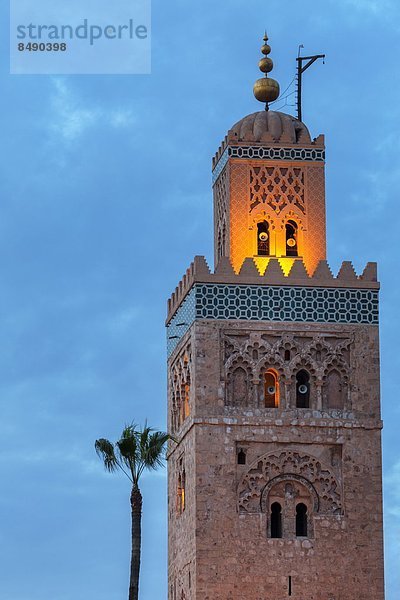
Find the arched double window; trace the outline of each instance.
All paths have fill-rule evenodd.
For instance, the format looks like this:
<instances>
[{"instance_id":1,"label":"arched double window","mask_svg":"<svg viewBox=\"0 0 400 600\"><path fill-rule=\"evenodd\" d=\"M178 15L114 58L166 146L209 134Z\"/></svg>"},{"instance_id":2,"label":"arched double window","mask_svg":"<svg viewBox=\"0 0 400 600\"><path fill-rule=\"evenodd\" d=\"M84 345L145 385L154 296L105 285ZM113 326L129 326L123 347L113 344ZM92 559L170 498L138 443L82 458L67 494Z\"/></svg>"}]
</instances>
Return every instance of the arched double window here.
<instances>
[{"instance_id":1,"label":"arched double window","mask_svg":"<svg viewBox=\"0 0 400 600\"><path fill-rule=\"evenodd\" d=\"M310 375L306 370L302 369L296 375L296 408L309 408L310 404Z\"/></svg>"},{"instance_id":2,"label":"arched double window","mask_svg":"<svg viewBox=\"0 0 400 600\"><path fill-rule=\"evenodd\" d=\"M299 255L298 248L298 227L295 221L289 220L286 224L285 230L286 236L286 256L291 257L296 257Z\"/></svg>"},{"instance_id":3,"label":"arched double window","mask_svg":"<svg viewBox=\"0 0 400 600\"><path fill-rule=\"evenodd\" d=\"M287 474L283 474L274 478L266 487L261 503L264 510L268 511L267 534L269 538L280 538L293 539L296 537L302 537L313 538L314 529L313 524L313 514L318 511L318 497L316 492L310 483L305 479L298 475L290 481Z\"/></svg>"},{"instance_id":4,"label":"arched double window","mask_svg":"<svg viewBox=\"0 0 400 600\"><path fill-rule=\"evenodd\" d=\"M263 221L257 224L257 254L260 256L269 256L270 252L270 244L269 225L267 221Z\"/></svg>"},{"instance_id":5,"label":"arched double window","mask_svg":"<svg viewBox=\"0 0 400 600\"><path fill-rule=\"evenodd\" d=\"M279 407L279 380L277 372L273 369L269 369L265 372L264 381L264 402L266 408L275 408Z\"/></svg>"}]
</instances>

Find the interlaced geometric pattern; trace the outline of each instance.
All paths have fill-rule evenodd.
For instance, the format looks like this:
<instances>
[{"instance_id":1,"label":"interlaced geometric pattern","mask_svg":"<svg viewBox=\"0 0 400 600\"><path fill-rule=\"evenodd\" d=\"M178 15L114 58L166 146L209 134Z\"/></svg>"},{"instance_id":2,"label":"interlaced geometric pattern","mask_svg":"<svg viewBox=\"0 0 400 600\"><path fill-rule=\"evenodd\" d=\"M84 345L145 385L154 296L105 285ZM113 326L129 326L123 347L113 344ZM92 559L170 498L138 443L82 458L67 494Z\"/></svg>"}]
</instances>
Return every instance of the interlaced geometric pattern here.
<instances>
[{"instance_id":1,"label":"interlaced geometric pattern","mask_svg":"<svg viewBox=\"0 0 400 600\"><path fill-rule=\"evenodd\" d=\"M230 224L230 257L234 268L238 270L243 261L244 257L253 255L252 246L252 236L250 236L248 219L249 211L249 168L247 164L240 164L231 169L231 186L230 201L231 205Z\"/></svg>"},{"instance_id":2,"label":"interlaced geometric pattern","mask_svg":"<svg viewBox=\"0 0 400 600\"><path fill-rule=\"evenodd\" d=\"M302 168L298 167L251 166L250 171L250 210L252 210L258 205L262 203L267 205L278 215L288 205L293 205L300 209L303 214L305 213L304 198L304 173Z\"/></svg>"},{"instance_id":3,"label":"interlaced geometric pattern","mask_svg":"<svg viewBox=\"0 0 400 600\"><path fill-rule=\"evenodd\" d=\"M220 174L223 170L228 161L229 157L229 148L226 148L218 163L214 169L212 173L212 185L214 185Z\"/></svg>"},{"instance_id":4,"label":"interlaced geometric pattern","mask_svg":"<svg viewBox=\"0 0 400 600\"><path fill-rule=\"evenodd\" d=\"M325 192L324 169L318 167L309 167L307 170L307 188L306 192L307 202L308 224L307 243L304 244L303 254L308 270L312 273L315 269L319 261L325 257L325 238L326 234L325 215Z\"/></svg>"},{"instance_id":5,"label":"interlaced geometric pattern","mask_svg":"<svg viewBox=\"0 0 400 600\"><path fill-rule=\"evenodd\" d=\"M228 193L228 169L225 169L221 174L214 188L214 211L215 233L215 240L214 245L216 252L216 263L220 257L226 255L227 218L229 214L227 205Z\"/></svg>"},{"instance_id":6,"label":"interlaced geometric pattern","mask_svg":"<svg viewBox=\"0 0 400 600\"><path fill-rule=\"evenodd\" d=\"M195 305L196 301L196 290L194 286L190 291L174 316L171 320L167 327L167 351L168 357L170 356L181 339L188 330L196 318L196 309Z\"/></svg>"},{"instance_id":7,"label":"interlaced geometric pattern","mask_svg":"<svg viewBox=\"0 0 400 600\"><path fill-rule=\"evenodd\" d=\"M309 287L206 284L199 284L194 286L167 327L168 345L168 353L171 354L182 336L196 319L207 319L267 321L309 322L330 323L378 324L378 290L334 288L314 288Z\"/></svg>"},{"instance_id":8,"label":"interlaced geometric pattern","mask_svg":"<svg viewBox=\"0 0 400 600\"><path fill-rule=\"evenodd\" d=\"M325 150L316 148L292 148L253 146L228 146L223 153L213 171L213 185L229 159L230 158L253 159L281 160L296 161L324 162L325 158Z\"/></svg>"}]
</instances>

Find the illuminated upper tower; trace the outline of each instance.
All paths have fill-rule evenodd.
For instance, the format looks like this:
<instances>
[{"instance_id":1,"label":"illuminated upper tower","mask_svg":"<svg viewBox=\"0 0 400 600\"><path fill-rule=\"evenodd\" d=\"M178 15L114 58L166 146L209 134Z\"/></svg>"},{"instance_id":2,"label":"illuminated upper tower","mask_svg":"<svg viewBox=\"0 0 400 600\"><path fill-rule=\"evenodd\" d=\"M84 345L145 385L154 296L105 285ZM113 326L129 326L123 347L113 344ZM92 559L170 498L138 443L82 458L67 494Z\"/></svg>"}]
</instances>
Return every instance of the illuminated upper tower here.
<instances>
[{"instance_id":1,"label":"illuminated upper tower","mask_svg":"<svg viewBox=\"0 0 400 600\"><path fill-rule=\"evenodd\" d=\"M326 259L325 202L324 165L325 155L324 139L322 135L312 141L307 127L291 115L269 111L268 103L276 99L279 92L279 85L267 76L255 82L254 92L257 99L266 103L266 109L246 116L231 128L213 160L215 255L215 264L223 256L229 257L237 273L246 257L254 257L258 268L263 273L270 257L283 258L280 263L285 272L289 272L294 258L302 258L309 273L313 273L319 261ZM272 70L271 58L265 57L260 60L260 68L267 73ZM263 54L269 54L270 46L265 43L262 48Z\"/></svg>"},{"instance_id":2,"label":"illuminated upper tower","mask_svg":"<svg viewBox=\"0 0 400 600\"><path fill-rule=\"evenodd\" d=\"M179 443L171 445L168 461L169 511L169 600L283 600L290 597L300 600L383 600L383 574L379 372L378 285L375 263L368 263L361 275L356 274L350 262L344 262L335 278L326 261L324 162L324 137L312 140L306 126L292 116L268 110L269 104L279 96L279 84L268 76L273 67L266 38L259 67L266 76L255 82L255 97L266 104L266 110L248 115L230 129L213 161L215 245L215 273L211 272L203 257L196 257L169 300L167 323L168 351L168 428Z\"/></svg>"}]
</instances>

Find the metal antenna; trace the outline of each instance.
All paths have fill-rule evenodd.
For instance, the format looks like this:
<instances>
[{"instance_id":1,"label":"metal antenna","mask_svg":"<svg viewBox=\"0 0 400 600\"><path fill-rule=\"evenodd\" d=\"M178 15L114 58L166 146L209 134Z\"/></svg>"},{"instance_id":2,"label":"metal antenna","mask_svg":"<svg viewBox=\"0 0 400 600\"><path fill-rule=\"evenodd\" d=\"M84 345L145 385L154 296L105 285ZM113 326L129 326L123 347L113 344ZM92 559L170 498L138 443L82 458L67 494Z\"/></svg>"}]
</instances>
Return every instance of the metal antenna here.
<instances>
[{"instance_id":1,"label":"metal antenna","mask_svg":"<svg viewBox=\"0 0 400 600\"><path fill-rule=\"evenodd\" d=\"M323 59L324 64L325 54L322 54L310 56L300 56L301 48L304 48L303 44L299 45L298 55L296 59L297 63L297 114L298 120L302 121L302 75L315 61L319 59ZM308 61L304 66L303 65L303 61Z\"/></svg>"}]
</instances>

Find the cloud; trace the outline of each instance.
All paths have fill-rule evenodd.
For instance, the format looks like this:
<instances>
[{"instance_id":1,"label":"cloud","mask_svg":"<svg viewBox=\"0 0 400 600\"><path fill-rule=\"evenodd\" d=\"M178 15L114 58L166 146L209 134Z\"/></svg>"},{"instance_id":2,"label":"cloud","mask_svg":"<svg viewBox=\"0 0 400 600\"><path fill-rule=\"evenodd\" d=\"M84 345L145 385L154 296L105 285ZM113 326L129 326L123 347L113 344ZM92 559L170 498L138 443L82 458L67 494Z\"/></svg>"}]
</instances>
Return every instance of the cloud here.
<instances>
[{"instance_id":1,"label":"cloud","mask_svg":"<svg viewBox=\"0 0 400 600\"><path fill-rule=\"evenodd\" d=\"M398 8L395 2L391 0L345 0L345 3L357 9L377 15L388 17L390 13L394 12L398 12Z\"/></svg>"},{"instance_id":2,"label":"cloud","mask_svg":"<svg viewBox=\"0 0 400 600\"><path fill-rule=\"evenodd\" d=\"M78 98L74 94L70 87L67 85L65 80L58 78L53 78L52 82L54 90L51 99L51 103L52 113L49 124L50 131L68 143L76 140L90 128L94 129L101 124L117 129L127 127L131 127L136 121L131 109L117 108L118 109L106 110L98 105L86 105Z\"/></svg>"}]
</instances>

